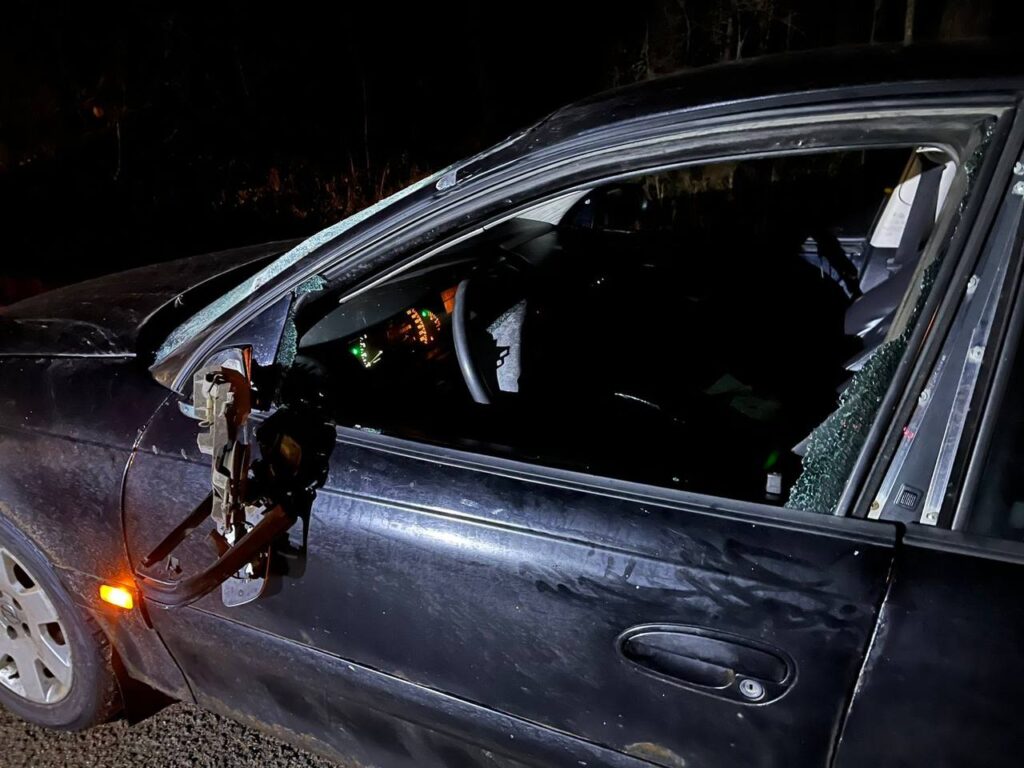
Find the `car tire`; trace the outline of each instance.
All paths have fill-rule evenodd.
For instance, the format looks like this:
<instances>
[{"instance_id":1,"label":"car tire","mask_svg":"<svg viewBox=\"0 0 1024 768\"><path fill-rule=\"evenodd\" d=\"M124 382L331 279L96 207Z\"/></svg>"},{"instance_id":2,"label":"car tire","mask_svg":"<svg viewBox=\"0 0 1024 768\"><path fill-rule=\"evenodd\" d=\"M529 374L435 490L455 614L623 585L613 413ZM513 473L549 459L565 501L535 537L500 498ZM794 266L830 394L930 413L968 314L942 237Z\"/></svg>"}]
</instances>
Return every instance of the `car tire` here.
<instances>
[{"instance_id":1,"label":"car tire","mask_svg":"<svg viewBox=\"0 0 1024 768\"><path fill-rule=\"evenodd\" d=\"M12 522L0 515L0 704L23 719L42 726L66 730L82 730L110 719L121 707L121 692L114 664L113 650L102 630L83 608L74 603L45 556ZM15 658L23 660L22 668L34 670L36 675L22 676ZM67 663L55 676L46 665L58 667L62 659Z\"/></svg>"}]
</instances>

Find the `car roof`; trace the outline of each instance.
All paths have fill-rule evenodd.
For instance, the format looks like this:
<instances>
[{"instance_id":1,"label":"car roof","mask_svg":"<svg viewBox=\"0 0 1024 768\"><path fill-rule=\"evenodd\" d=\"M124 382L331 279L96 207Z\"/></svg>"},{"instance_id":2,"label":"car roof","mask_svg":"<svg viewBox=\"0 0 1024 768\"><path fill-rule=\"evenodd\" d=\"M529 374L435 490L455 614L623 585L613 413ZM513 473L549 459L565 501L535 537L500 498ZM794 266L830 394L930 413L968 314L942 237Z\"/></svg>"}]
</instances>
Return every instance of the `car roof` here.
<instances>
[{"instance_id":1,"label":"car roof","mask_svg":"<svg viewBox=\"0 0 1024 768\"><path fill-rule=\"evenodd\" d=\"M771 96L863 86L902 83L940 83L961 80L995 79L1024 74L1024 64L1020 53L992 43L968 41L964 42L915 45L882 45L833 48L758 57L685 70L603 92L576 102L556 111L540 124L564 134L568 125L579 129L590 123L605 123L662 112Z\"/></svg>"},{"instance_id":2,"label":"car roof","mask_svg":"<svg viewBox=\"0 0 1024 768\"><path fill-rule=\"evenodd\" d=\"M895 87L905 93L976 93L982 81L994 88L1024 88L1024 57L1009 48L991 42L965 41L933 44L852 46L764 56L685 70L606 91L565 106L509 140L461 165L459 176L474 176L521 156L590 131L662 114L691 112L696 116L712 109L734 108L738 111L749 111L755 101L789 97L793 103L810 100L810 95L834 91L837 99L865 96Z\"/></svg>"}]
</instances>

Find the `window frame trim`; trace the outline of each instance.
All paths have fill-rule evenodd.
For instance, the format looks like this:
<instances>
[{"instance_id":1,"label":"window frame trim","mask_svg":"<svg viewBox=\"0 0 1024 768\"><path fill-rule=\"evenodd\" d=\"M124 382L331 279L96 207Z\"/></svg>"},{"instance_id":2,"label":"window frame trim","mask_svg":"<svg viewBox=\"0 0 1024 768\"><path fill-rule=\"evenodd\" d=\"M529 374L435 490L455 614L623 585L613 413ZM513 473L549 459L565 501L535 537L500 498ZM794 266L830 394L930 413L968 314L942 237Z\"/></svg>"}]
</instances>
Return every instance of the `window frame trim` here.
<instances>
[{"instance_id":1,"label":"window frame trim","mask_svg":"<svg viewBox=\"0 0 1024 768\"><path fill-rule=\"evenodd\" d=\"M896 523L822 514L761 503L682 490L492 455L380 433L361 428L336 425L336 446L349 445L410 459L449 466L471 472L489 474L513 480L620 499L624 501L646 503L678 511L683 514L695 514L719 519L767 526L777 529L830 537L872 545L894 548L898 542L900 529Z\"/></svg>"},{"instance_id":2,"label":"window frame trim","mask_svg":"<svg viewBox=\"0 0 1024 768\"><path fill-rule=\"evenodd\" d=\"M1017 359L1024 334L1024 274L1020 274L1021 250L1019 242L1017 248L1018 273L1013 278L1009 286L1011 307L1007 328L1001 339L996 341L999 352L990 387L985 395L982 407L983 411L975 432L967 467L961 486L950 530L963 531L965 536L972 536L964 527L970 520L980 487L981 474L996 431L998 427L1004 398L1009 394L1009 382ZM992 537L975 536L980 539L988 539Z\"/></svg>"},{"instance_id":3,"label":"window frame trim","mask_svg":"<svg viewBox=\"0 0 1024 768\"><path fill-rule=\"evenodd\" d=\"M989 553L996 558L1024 562L1024 543L997 537L972 533L966 529L978 500L982 477L992 442L999 425L1005 398L1011 395L1009 383L1022 351L1021 345L1024 340L1024 210L1018 214L1009 255L1008 274L1000 301L1003 319L991 344L997 351L990 368L990 378L985 389L976 394L978 416L971 431L963 437L960 455L966 457L966 466L955 490L955 502L947 505L953 509L949 528L927 533L937 533L936 545L951 541L945 534L956 534L956 546L974 553ZM1024 174L1010 174L1007 184L1016 183ZM1024 149L1022 145L1018 150L1018 156ZM1003 194L1013 194L1007 189Z\"/></svg>"}]
</instances>

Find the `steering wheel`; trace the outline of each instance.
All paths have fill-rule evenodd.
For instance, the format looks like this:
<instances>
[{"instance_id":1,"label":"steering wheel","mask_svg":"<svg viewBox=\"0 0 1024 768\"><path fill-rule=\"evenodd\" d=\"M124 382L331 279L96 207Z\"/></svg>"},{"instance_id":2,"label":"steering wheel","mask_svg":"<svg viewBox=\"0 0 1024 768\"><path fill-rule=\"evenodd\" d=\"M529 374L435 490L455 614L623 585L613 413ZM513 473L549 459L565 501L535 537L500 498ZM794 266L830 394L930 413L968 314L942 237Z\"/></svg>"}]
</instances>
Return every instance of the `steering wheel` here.
<instances>
[{"instance_id":1,"label":"steering wheel","mask_svg":"<svg viewBox=\"0 0 1024 768\"><path fill-rule=\"evenodd\" d=\"M460 371L472 398L475 403L486 405L491 402L483 377L477 367L471 354L468 330L468 318L467 295L471 279L465 278L458 284L454 300L454 305L452 315L452 327L455 352Z\"/></svg>"}]
</instances>

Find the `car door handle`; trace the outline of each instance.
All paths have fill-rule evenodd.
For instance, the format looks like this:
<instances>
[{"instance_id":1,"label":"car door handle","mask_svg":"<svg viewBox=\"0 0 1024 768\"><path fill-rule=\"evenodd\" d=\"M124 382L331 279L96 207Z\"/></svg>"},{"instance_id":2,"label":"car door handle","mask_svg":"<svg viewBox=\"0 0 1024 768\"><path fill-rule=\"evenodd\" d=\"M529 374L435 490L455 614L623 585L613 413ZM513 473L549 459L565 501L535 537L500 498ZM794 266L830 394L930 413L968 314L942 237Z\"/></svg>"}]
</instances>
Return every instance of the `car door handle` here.
<instances>
[{"instance_id":1,"label":"car door handle","mask_svg":"<svg viewBox=\"0 0 1024 768\"><path fill-rule=\"evenodd\" d=\"M623 632L617 644L623 657L647 672L683 685L737 701L764 703L779 697L788 688L794 677L793 661L787 655L760 642L703 628L674 625L640 625Z\"/></svg>"}]
</instances>

